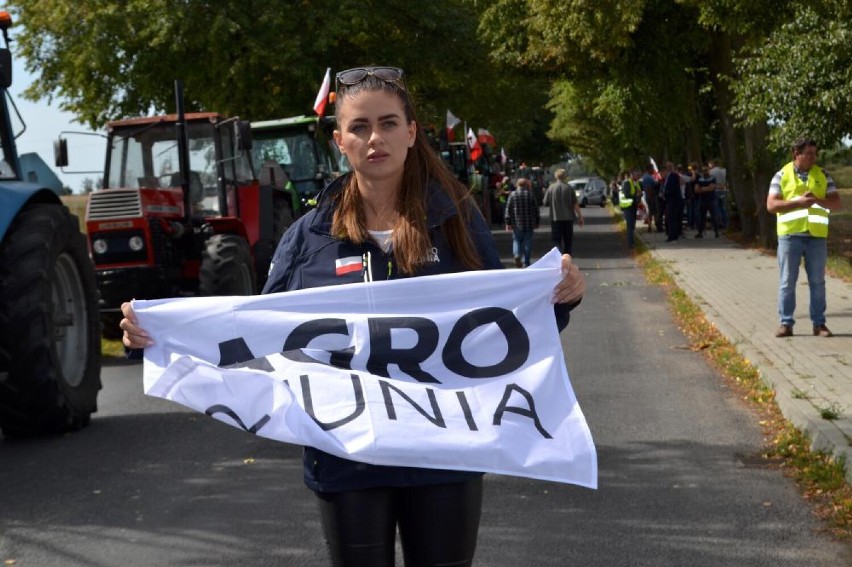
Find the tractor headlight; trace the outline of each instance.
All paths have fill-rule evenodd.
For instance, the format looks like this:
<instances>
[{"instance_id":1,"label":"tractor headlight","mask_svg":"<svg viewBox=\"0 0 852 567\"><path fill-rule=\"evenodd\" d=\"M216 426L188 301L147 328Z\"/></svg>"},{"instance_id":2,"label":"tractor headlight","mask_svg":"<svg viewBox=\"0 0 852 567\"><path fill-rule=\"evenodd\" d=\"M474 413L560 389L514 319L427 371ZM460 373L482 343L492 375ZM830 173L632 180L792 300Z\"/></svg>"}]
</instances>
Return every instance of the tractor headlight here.
<instances>
[{"instance_id":1,"label":"tractor headlight","mask_svg":"<svg viewBox=\"0 0 852 567\"><path fill-rule=\"evenodd\" d=\"M140 236L134 236L129 239L128 244L130 249L135 252L141 251L144 247L144 241Z\"/></svg>"},{"instance_id":2,"label":"tractor headlight","mask_svg":"<svg viewBox=\"0 0 852 567\"><path fill-rule=\"evenodd\" d=\"M107 252L108 248L107 241L103 239L97 239L92 242L92 248L95 254L103 254Z\"/></svg>"}]
</instances>

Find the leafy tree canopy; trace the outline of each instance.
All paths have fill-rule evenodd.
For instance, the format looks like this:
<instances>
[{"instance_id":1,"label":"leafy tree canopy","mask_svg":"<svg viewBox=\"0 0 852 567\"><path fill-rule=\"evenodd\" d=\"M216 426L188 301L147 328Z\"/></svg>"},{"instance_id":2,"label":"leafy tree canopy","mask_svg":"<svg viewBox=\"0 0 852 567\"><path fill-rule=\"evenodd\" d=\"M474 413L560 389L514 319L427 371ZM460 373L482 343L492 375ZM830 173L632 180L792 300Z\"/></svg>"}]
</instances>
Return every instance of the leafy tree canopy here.
<instances>
[{"instance_id":1,"label":"leafy tree canopy","mask_svg":"<svg viewBox=\"0 0 852 567\"><path fill-rule=\"evenodd\" d=\"M62 107L93 127L99 127L108 119L174 110L173 79L183 78L189 110L213 110L258 120L309 112L327 66L335 71L359 65L382 64L401 66L408 72L411 89L439 109L472 79L481 78L488 73L479 69L488 58L482 46L465 38L474 36L477 18L463 1L414 3L403 0L318 0L311 2L292 0L126 0L120 3L97 0L11 0L16 13L18 50L37 79L26 93L30 99L58 97Z\"/></svg>"},{"instance_id":2,"label":"leafy tree canopy","mask_svg":"<svg viewBox=\"0 0 852 567\"><path fill-rule=\"evenodd\" d=\"M792 140L801 135L813 137L823 146L830 147L852 132L852 22L852 9L847 1L812 4L797 4L794 16L783 23L771 33L765 42L750 50L738 61L741 77L731 85L738 98L734 109L746 123L756 123L769 120L773 126L770 139L774 148L787 148Z\"/></svg>"}]
</instances>

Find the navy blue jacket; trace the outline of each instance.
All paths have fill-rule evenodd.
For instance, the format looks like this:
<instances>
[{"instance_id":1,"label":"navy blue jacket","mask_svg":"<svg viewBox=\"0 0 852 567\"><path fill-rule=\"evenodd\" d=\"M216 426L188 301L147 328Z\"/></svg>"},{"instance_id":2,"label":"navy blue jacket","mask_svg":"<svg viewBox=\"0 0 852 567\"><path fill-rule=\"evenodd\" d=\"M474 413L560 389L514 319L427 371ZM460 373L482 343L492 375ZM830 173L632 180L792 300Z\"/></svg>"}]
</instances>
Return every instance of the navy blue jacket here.
<instances>
[{"instance_id":1,"label":"navy blue jacket","mask_svg":"<svg viewBox=\"0 0 852 567\"><path fill-rule=\"evenodd\" d=\"M342 190L347 176L336 180L319 195L317 207L296 221L283 236L273 257L273 262L263 294L348 283L409 277L397 270L392 253L385 253L371 240L358 244L331 235L331 227L336 204L334 197ZM304 447L304 476L307 487L320 492L333 492L382 486L413 486L462 481L481 474L461 471L370 465L341 458L310 447ZM454 256L440 227L449 218L458 213L451 199L438 186L428 189L427 210L427 223L433 248L430 262L421 267L414 276L460 272L466 270ZM473 242L485 269L499 269L504 267L498 253L489 228L478 211L472 210L469 228ZM365 277L366 263L359 269L338 276L335 269L336 260L356 256L361 259L369 253L373 272ZM556 310L560 331L567 323L571 306L559 305Z\"/></svg>"}]
</instances>

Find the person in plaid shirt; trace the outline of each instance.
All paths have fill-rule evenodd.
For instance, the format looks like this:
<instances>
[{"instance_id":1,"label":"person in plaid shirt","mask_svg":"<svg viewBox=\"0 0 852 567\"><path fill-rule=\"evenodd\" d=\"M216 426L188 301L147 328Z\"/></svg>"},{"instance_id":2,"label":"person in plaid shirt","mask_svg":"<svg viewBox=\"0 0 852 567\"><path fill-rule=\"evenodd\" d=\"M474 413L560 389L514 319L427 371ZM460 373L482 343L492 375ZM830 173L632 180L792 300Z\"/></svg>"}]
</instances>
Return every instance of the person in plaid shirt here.
<instances>
[{"instance_id":1,"label":"person in plaid shirt","mask_svg":"<svg viewBox=\"0 0 852 567\"><path fill-rule=\"evenodd\" d=\"M506 231L513 231L513 256L516 267L529 266L532 249L533 231L540 225L540 210L531 189L529 180L525 178L520 178L517 183L517 189L509 195L506 206ZM523 264L521 257L523 253Z\"/></svg>"}]
</instances>

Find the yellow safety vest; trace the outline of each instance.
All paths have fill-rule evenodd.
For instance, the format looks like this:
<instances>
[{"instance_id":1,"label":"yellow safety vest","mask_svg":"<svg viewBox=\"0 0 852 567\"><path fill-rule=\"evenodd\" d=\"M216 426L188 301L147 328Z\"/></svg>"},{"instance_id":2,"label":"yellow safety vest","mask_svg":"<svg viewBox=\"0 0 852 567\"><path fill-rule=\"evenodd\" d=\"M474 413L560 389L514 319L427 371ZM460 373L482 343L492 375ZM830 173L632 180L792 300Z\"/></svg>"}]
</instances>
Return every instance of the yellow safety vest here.
<instances>
[{"instance_id":1,"label":"yellow safety vest","mask_svg":"<svg viewBox=\"0 0 852 567\"><path fill-rule=\"evenodd\" d=\"M638 183L631 178L628 180L630 184L631 192L628 199L623 197L619 199L619 204L620 208L625 209L632 208L634 199L638 191Z\"/></svg>"},{"instance_id":2,"label":"yellow safety vest","mask_svg":"<svg viewBox=\"0 0 852 567\"><path fill-rule=\"evenodd\" d=\"M829 210L817 204L815 204L808 208L776 213L777 219L777 235L804 233L808 233L812 236L825 238L828 234ZM803 195L809 191L819 198L825 198L827 187L827 179L821 168L814 166L809 170L807 183L803 182L796 173L792 161L782 168L780 185L783 198L787 200Z\"/></svg>"}]
</instances>

